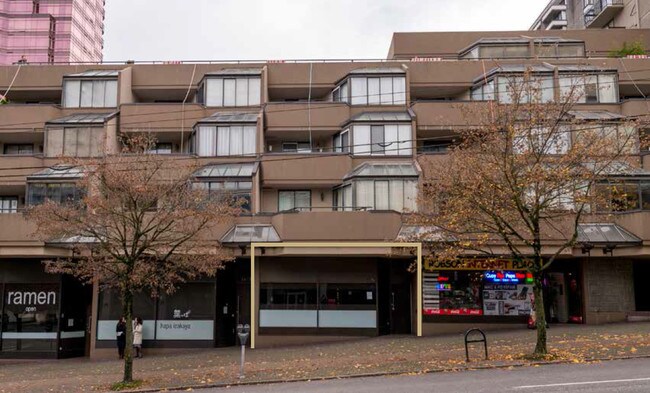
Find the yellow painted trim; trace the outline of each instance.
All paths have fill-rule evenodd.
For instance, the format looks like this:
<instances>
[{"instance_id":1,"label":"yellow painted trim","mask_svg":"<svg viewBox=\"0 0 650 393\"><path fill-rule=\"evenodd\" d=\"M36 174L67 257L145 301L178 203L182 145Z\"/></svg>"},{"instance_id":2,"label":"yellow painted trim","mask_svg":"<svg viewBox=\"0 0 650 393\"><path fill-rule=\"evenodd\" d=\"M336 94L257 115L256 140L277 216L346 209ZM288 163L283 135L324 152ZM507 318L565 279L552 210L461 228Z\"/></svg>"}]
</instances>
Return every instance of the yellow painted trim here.
<instances>
[{"instance_id":1,"label":"yellow painted trim","mask_svg":"<svg viewBox=\"0 0 650 393\"><path fill-rule=\"evenodd\" d=\"M256 320L256 295L257 283L255 277L255 254L256 248L317 248L321 247L326 248L361 248L380 247L403 248L416 248L417 270L417 306L416 337L422 337L422 309L423 305L422 284L422 244L414 242L405 243L403 242L285 242L274 242L272 243L251 243L251 302L251 329L250 333L251 341L251 349L255 349L257 331Z\"/></svg>"}]
</instances>

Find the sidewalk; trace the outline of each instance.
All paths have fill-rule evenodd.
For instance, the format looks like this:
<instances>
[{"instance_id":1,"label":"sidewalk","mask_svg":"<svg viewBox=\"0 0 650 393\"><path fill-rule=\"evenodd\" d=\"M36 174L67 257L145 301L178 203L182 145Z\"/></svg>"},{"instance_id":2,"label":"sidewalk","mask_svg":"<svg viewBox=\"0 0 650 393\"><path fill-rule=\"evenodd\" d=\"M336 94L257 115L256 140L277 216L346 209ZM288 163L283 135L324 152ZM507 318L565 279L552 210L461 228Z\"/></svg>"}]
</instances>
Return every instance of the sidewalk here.
<instances>
[{"instance_id":1,"label":"sidewalk","mask_svg":"<svg viewBox=\"0 0 650 393\"><path fill-rule=\"evenodd\" d=\"M532 363L524 359L534 348L535 332L527 329L488 333L490 360L466 363L462 335L417 338L410 336L388 336L360 339L342 343L247 350L246 382L328 378L363 374L400 373L412 373L494 366L506 367ZM122 363L116 360L93 361L83 359L13 363L0 360L0 392L72 392L105 391L121 378ZM557 361L582 362L592 359L604 359L621 357L650 356L650 322L640 322L597 326L572 325L552 327L549 331L549 347L554 353ZM239 348L195 350L173 355L144 357L135 361L135 378L144 380L143 388L167 388L237 383ZM474 359L480 359L483 348L477 345L472 352Z\"/></svg>"}]
</instances>

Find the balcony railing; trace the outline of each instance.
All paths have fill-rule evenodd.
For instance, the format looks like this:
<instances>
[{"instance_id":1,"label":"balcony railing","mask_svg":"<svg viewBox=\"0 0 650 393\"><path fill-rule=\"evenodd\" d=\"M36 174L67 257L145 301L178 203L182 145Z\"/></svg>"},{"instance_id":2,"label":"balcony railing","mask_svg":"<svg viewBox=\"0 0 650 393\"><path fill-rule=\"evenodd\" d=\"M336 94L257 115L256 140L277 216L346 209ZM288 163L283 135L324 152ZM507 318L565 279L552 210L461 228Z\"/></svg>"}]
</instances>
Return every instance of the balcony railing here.
<instances>
[{"instance_id":1,"label":"balcony railing","mask_svg":"<svg viewBox=\"0 0 650 393\"><path fill-rule=\"evenodd\" d=\"M624 0L588 0L585 2L584 13L585 26L590 27L603 27L612 20L615 15L624 7Z\"/></svg>"}]
</instances>

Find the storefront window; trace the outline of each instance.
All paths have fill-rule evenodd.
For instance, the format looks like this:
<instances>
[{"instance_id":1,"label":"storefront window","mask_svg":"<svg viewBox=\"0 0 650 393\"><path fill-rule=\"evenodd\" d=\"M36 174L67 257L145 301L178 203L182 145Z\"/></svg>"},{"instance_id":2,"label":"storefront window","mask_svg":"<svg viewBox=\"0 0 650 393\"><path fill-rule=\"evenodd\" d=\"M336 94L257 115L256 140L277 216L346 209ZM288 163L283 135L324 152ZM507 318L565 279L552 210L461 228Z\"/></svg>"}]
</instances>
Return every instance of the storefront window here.
<instances>
[{"instance_id":1,"label":"storefront window","mask_svg":"<svg viewBox=\"0 0 650 393\"><path fill-rule=\"evenodd\" d=\"M212 340L214 335L215 287L213 283L188 283L177 289L173 294L160 296L158 303L158 318L156 322L156 340Z\"/></svg>"},{"instance_id":2,"label":"storefront window","mask_svg":"<svg viewBox=\"0 0 650 393\"><path fill-rule=\"evenodd\" d=\"M57 348L58 314L60 296L59 295L59 286L55 284L6 284L4 291L4 305L2 317L2 351L37 352L55 352Z\"/></svg>"},{"instance_id":3,"label":"storefront window","mask_svg":"<svg viewBox=\"0 0 650 393\"><path fill-rule=\"evenodd\" d=\"M532 274L523 271L495 270L480 271L460 270L442 270L424 272L424 315L516 316L525 316L530 314L533 300L532 283Z\"/></svg>"},{"instance_id":4,"label":"storefront window","mask_svg":"<svg viewBox=\"0 0 650 393\"><path fill-rule=\"evenodd\" d=\"M315 284L268 284L261 284L260 291L260 327L289 327L312 328L376 328L377 324L376 303L376 284L331 284L327 283Z\"/></svg>"}]
</instances>

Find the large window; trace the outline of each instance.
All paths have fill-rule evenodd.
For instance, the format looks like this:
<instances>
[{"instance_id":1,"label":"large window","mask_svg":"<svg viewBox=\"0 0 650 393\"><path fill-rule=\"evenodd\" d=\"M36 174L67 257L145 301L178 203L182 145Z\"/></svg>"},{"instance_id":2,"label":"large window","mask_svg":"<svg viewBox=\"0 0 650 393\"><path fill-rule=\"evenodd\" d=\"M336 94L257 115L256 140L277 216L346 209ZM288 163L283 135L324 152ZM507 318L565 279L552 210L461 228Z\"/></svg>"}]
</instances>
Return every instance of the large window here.
<instances>
[{"instance_id":1,"label":"large window","mask_svg":"<svg viewBox=\"0 0 650 393\"><path fill-rule=\"evenodd\" d=\"M0 197L0 214L15 213L17 213L18 199L18 197L12 196L4 196Z\"/></svg>"},{"instance_id":2,"label":"large window","mask_svg":"<svg viewBox=\"0 0 650 393\"><path fill-rule=\"evenodd\" d=\"M243 78L216 78L210 77L205 80L205 105L216 107L235 107L256 106L260 105L261 89L261 80L259 77Z\"/></svg>"},{"instance_id":3,"label":"large window","mask_svg":"<svg viewBox=\"0 0 650 393\"><path fill-rule=\"evenodd\" d=\"M640 182L629 181L627 182L613 182L600 184L596 186L596 192L599 197L600 206L598 210L605 211L621 212L643 210L650 210L650 182L644 181Z\"/></svg>"},{"instance_id":4,"label":"large window","mask_svg":"<svg viewBox=\"0 0 650 393\"><path fill-rule=\"evenodd\" d=\"M333 138L333 152L343 152L347 153L350 152L350 148L349 129L346 129L341 132L336 134Z\"/></svg>"},{"instance_id":5,"label":"large window","mask_svg":"<svg viewBox=\"0 0 650 393\"><path fill-rule=\"evenodd\" d=\"M117 107L117 80L114 79L110 80L106 79L98 80L87 80L65 80L63 88L63 106L69 108L92 108Z\"/></svg>"},{"instance_id":6,"label":"large window","mask_svg":"<svg viewBox=\"0 0 650 393\"><path fill-rule=\"evenodd\" d=\"M580 103L616 103L619 101L618 92L618 83L616 74L600 74L598 75L561 75L559 81L561 99L566 100L570 97L571 100Z\"/></svg>"},{"instance_id":7,"label":"large window","mask_svg":"<svg viewBox=\"0 0 650 393\"><path fill-rule=\"evenodd\" d=\"M376 180L355 180L353 183L355 190L355 206L372 210L394 210L399 212L408 211L415 211L416 207L417 191L417 180L387 179Z\"/></svg>"},{"instance_id":8,"label":"large window","mask_svg":"<svg viewBox=\"0 0 650 393\"><path fill-rule=\"evenodd\" d=\"M382 76L380 77L354 77L350 78L351 91L350 96L350 103L353 105L404 105L406 102L406 80L404 76ZM345 95L339 93L339 100L344 101ZM338 97L334 94L334 98Z\"/></svg>"},{"instance_id":9,"label":"large window","mask_svg":"<svg viewBox=\"0 0 650 393\"><path fill-rule=\"evenodd\" d=\"M4 148L3 150L5 155L30 155L34 154L34 144L4 144Z\"/></svg>"},{"instance_id":10,"label":"large window","mask_svg":"<svg viewBox=\"0 0 650 393\"><path fill-rule=\"evenodd\" d=\"M352 186L353 185L350 184L334 189L334 206L335 210L340 211L355 211Z\"/></svg>"},{"instance_id":11,"label":"large window","mask_svg":"<svg viewBox=\"0 0 650 393\"><path fill-rule=\"evenodd\" d=\"M205 190L208 194L209 197L214 199L225 198L225 202L229 202L238 204L241 203L241 208L247 211L250 211L251 201L252 181L220 180L218 181L197 181L193 183L193 187Z\"/></svg>"},{"instance_id":12,"label":"large window","mask_svg":"<svg viewBox=\"0 0 650 393\"><path fill-rule=\"evenodd\" d=\"M311 210L311 192L307 190L305 191L278 191L278 210L282 212L283 211L294 210L303 211L307 211Z\"/></svg>"},{"instance_id":13,"label":"large window","mask_svg":"<svg viewBox=\"0 0 650 393\"><path fill-rule=\"evenodd\" d=\"M389 125L354 125L353 130L353 136L354 140L353 153L356 155L412 155L412 143L411 126L408 124L391 124Z\"/></svg>"},{"instance_id":14,"label":"large window","mask_svg":"<svg viewBox=\"0 0 650 393\"><path fill-rule=\"evenodd\" d=\"M191 145L196 155L203 156L221 156L254 155L256 152L256 126L240 126L199 126L194 133Z\"/></svg>"},{"instance_id":15,"label":"large window","mask_svg":"<svg viewBox=\"0 0 650 393\"><path fill-rule=\"evenodd\" d=\"M511 103L515 102L524 103L545 103L554 101L554 87L553 78L550 74L549 76L536 76L526 79L522 76L500 76L497 78L498 100L502 103Z\"/></svg>"},{"instance_id":16,"label":"large window","mask_svg":"<svg viewBox=\"0 0 650 393\"><path fill-rule=\"evenodd\" d=\"M59 203L75 203L81 200L84 194L83 191L78 188L75 183L57 182L43 183L29 182L27 188L27 205L37 205L49 200Z\"/></svg>"},{"instance_id":17,"label":"large window","mask_svg":"<svg viewBox=\"0 0 650 393\"><path fill-rule=\"evenodd\" d=\"M101 156L103 152L105 135L104 128L96 127L76 127L74 128L52 128L46 130L45 156L49 157L66 156L77 157L96 157Z\"/></svg>"},{"instance_id":18,"label":"large window","mask_svg":"<svg viewBox=\"0 0 650 393\"><path fill-rule=\"evenodd\" d=\"M260 288L260 327L338 328L376 328L376 284L354 283L261 283Z\"/></svg>"},{"instance_id":19,"label":"large window","mask_svg":"<svg viewBox=\"0 0 650 393\"><path fill-rule=\"evenodd\" d=\"M2 317L2 351L39 352L57 352L57 335L59 323L58 319L60 296L58 284L7 284L4 289L4 301Z\"/></svg>"},{"instance_id":20,"label":"large window","mask_svg":"<svg viewBox=\"0 0 650 393\"><path fill-rule=\"evenodd\" d=\"M311 146L309 142L282 142L282 153L311 153L312 150L310 146Z\"/></svg>"}]
</instances>

